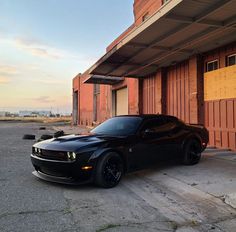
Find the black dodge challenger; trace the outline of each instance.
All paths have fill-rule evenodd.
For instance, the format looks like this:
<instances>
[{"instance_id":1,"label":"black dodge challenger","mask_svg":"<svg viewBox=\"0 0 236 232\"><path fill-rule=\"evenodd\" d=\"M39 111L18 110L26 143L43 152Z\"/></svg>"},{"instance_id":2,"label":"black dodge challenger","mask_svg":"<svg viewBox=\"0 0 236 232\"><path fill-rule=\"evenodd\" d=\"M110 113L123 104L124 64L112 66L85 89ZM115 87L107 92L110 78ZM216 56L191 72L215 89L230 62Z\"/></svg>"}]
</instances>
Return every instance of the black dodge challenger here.
<instances>
[{"instance_id":1,"label":"black dodge challenger","mask_svg":"<svg viewBox=\"0 0 236 232\"><path fill-rule=\"evenodd\" d=\"M59 183L76 184L87 182L92 182L100 186L107 188L113 187L117 185L125 173L145 168L158 162L166 160L177 159L186 165L193 165L199 162L201 156L201 152L206 148L208 141L208 132L202 125L193 125L186 124L177 118L172 116L162 115L130 115L128 116L119 116L111 118L98 126L88 134L84 135L69 135L57 138L46 140L35 144L32 148L31 160L35 170L33 174L38 177L45 180Z\"/></svg>"}]
</instances>

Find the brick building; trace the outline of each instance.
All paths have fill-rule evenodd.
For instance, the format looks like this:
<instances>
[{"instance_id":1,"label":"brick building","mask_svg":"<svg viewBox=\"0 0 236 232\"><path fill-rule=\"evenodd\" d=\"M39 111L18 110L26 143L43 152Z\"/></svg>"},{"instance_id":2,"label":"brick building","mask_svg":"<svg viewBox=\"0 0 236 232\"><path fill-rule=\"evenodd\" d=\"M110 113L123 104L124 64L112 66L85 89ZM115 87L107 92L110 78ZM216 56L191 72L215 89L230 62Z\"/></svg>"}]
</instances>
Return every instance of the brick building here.
<instances>
[{"instance_id":1,"label":"brick building","mask_svg":"<svg viewBox=\"0 0 236 232\"><path fill-rule=\"evenodd\" d=\"M210 135L210 145L236 150L236 10L236 0L204 0L200 1L188 0L134 0L134 23L107 47L106 54L101 58L85 73L77 75L73 80L73 116L74 124L89 125L99 123L112 116L123 114L160 113L174 115L189 123L198 123L203 124L208 128Z\"/></svg>"}]
</instances>

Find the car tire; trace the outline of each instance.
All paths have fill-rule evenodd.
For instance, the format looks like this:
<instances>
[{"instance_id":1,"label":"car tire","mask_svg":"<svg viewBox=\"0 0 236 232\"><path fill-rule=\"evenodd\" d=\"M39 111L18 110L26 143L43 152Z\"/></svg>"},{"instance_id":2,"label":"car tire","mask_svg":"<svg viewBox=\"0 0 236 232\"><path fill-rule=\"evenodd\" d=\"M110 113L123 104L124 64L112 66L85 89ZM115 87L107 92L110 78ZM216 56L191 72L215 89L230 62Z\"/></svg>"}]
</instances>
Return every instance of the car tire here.
<instances>
[{"instance_id":1,"label":"car tire","mask_svg":"<svg viewBox=\"0 0 236 232\"><path fill-rule=\"evenodd\" d=\"M62 130L58 131L54 133L54 138L57 138L65 135L64 131Z\"/></svg>"},{"instance_id":2,"label":"car tire","mask_svg":"<svg viewBox=\"0 0 236 232\"><path fill-rule=\"evenodd\" d=\"M182 163L185 165L192 165L196 164L200 161L201 157L201 149L200 144L197 140L193 139L192 139L188 141L184 147L183 155L182 159Z\"/></svg>"},{"instance_id":3,"label":"car tire","mask_svg":"<svg viewBox=\"0 0 236 232\"><path fill-rule=\"evenodd\" d=\"M122 158L117 153L113 152L109 152L101 156L101 157L98 161L95 173L95 184L101 187L106 188L111 188L116 186L120 181L124 172L124 168Z\"/></svg>"},{"instance_id":4,"label":"car tire","mask_svg":"<svg viewBox=\"0 0 236 232\"><path fill-rule=\"evenodd\" d=\"M25 134L23 137L24 140L35 140L35 135L29 134Z\"/></svg>"},{"instance_id":5,"label":"car tire","mask_svg":"<svg viewBox=\"0 0 236 232\"><path fill-rule=\"evenodd\" d=\"M48 134L44 134L42 135L41 135L40 139L42 140L46 140L54 138L53 137L53 136Z\"/></svg>"}]
</instances>

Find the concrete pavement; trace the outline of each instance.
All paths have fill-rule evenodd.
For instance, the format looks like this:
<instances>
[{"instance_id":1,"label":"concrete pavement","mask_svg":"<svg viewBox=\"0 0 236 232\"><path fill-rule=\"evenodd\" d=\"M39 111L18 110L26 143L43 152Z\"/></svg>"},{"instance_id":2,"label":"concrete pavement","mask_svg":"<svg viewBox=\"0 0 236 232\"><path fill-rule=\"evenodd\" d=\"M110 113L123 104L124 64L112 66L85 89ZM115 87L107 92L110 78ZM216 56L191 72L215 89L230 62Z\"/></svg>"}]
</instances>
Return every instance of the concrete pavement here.
<instances>
[{"instance_id":1,"label":"concrete pavement","mask_svg":"<svg viewBox=\"0 0 236 232\"><path fill-rule=\"evenodd\" d=\"M174 163L160 164L150 169L126 175L118 186L112 189L102 189L89 185L73 187L49 183L36 179L31 173L33 169L29 157L33 141L22 140L22 135L28 133L36 134L37 139L43 133L53 133L52 127L47 125L47 131L38 131L41 124L33 123L0 123L0 232L25 231L59 231L98 231L148 231L176 231L180 232L187 231L236 231L236 210L234 204L236 189L236 154L232 152L215 150L210 149L205 152L200 163L194 166L184 166Z\"/></svg>"}]
</instances>

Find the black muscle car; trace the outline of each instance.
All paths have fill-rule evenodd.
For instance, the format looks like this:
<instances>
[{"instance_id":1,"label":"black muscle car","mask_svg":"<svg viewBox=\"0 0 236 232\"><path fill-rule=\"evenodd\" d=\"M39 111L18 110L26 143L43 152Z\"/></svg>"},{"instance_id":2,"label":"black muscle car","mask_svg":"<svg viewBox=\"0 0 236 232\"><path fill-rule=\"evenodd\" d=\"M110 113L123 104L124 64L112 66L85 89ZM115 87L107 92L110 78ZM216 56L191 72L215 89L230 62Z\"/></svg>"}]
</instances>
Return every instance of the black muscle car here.
<instances>
[{"instance_id":1,"label":"black muscle car","mask_svg":"<svg viewBox=\"0 0 236 232\"><path fill-rule=\"evenodd\" d=\"M85 182L92 182L100 186L107 188L116 186L119 182L124 173L142 169L161 161L173 159L179 159L184 165L192 165L198 163L201 157L201 152L206 148L208 141L208 132L202 125L192 125L186 124L177 118L172 116L162 115L131 115L127 116L119 116L111 118L98 126L88 134L84 135L68 135L43 141L35 144L32 148L31 160L35 170L33 174L42 179L54 182L72 184L77 184Z\"/></svg>"}]
</instances>

